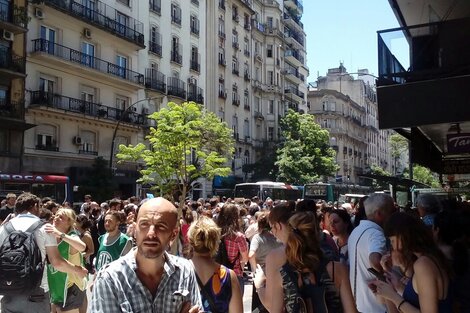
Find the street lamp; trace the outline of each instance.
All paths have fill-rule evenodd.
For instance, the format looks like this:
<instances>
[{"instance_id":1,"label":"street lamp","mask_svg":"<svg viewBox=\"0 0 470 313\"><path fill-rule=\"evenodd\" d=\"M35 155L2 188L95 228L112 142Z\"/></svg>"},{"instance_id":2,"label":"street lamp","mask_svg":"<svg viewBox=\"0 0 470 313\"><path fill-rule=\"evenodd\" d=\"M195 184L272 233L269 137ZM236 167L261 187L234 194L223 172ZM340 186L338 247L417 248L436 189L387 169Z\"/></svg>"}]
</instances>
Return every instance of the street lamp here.
<instances>
[{"instance_id":1,"label":"street lamp","mask_svg":"<svg viewBox=\"0 0 470 313\"><path fill-rule=\"evenodd\" d=\"M109 163L109 167L112 171L113 165L113 159L114 153L115 141L117 133L117 131L120 125L124 118L127 114L133 107L139 103L146 101L150 101L155 99L159 99L161 97L150 97L152 98L147 98L139 100L133 103L123 111L114 129L113 136L112 135L111 149Z\"/></svg>"}]
</instances>

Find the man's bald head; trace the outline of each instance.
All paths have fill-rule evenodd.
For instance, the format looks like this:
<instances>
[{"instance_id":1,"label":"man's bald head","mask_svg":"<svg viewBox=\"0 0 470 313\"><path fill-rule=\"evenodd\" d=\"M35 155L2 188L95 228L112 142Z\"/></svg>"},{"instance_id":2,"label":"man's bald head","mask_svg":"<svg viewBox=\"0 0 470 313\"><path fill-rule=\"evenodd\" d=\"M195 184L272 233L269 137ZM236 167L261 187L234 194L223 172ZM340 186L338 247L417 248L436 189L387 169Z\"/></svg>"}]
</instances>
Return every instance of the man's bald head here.
<instances>
[{"instance_id":1,"label":"man's bald head","mask_svg":"<svg viewBox=\"0 0 470 313\"><path fill-rule=\"evenodd\" d=\"M143 214L145 214L149 211L157 210L157 212L162 213L169 213L169 215L174 215L176 220L177 220L178 216L178 211L176 207L169 201L166 199L162 197L158 197L158 198L149 199L144 203L142 205L138 210L137 219Z\"/></svg>"}]
</instances>

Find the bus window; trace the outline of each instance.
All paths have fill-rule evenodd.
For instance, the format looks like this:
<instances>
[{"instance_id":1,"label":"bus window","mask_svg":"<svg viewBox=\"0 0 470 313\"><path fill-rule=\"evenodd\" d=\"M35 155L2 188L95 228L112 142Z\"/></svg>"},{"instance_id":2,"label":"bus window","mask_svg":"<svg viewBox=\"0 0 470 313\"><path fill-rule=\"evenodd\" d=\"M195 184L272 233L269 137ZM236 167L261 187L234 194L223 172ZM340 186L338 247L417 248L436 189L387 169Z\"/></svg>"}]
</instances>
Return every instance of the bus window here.
<instances>
[{"instance_id":1,"label":"bus window","mask_svg":"<svg viewBox=\"0 0 470 313\"><path fill-rule=\"evenodd\" d=\"M36 195L41 195L41 197L48 197L52 199L54 201L59 201L64 198L63 197L59 198L56 196L58 196L56 192L56 186L53 184L32 184L32 190L31 192Z\"/></svg>"},{"instance_id":2,"label":"bus window","mask_svg":"<svg viewBox=\"0 0 470 313\"><path fill-rule=\"evenodd\" d=\"M30 192L30 185L26 183L6 183L5 182L4 187L5 192L22 193L23 192Z\"/></svg>"},{"instance_id":3,"label":"bus window","mask_svg":"<svg viewBox=\"0 0 470 313\"><path fill-rule=\"evenodd\" d=\"M260 196L259 194L260 190L260 186L252 185L240 185L235 187L234 197L237 198L245 198L250 199L255 196Z\"/></svg>"}]
</instances>

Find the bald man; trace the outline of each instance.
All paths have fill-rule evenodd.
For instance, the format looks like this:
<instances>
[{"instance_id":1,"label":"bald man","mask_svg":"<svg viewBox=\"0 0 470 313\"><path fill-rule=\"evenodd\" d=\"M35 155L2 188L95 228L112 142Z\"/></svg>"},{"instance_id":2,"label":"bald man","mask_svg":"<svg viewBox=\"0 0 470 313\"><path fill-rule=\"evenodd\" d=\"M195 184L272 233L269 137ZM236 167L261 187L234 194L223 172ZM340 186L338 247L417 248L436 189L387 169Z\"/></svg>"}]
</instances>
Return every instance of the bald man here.
<instances>
[{"instance_id":1,"label":"bald man","mask_svg":"<svg viewBox=\"0 0 470 313\"><path fill-rule=\"evenodd\" d=\"M135 234L137 247L123 257L111 263L99 272L93 289L91 312L109 313L122 312L171 312L180 313L187 312L192 313L201 312L202 304L198 286L193 268L188 260L168 254L166 251L171 241L176 238L178 231L178 211L172 203L163 198L155 198L149 200L142 205L137 215L136 230Z\"/></svg>"}]
</instances>

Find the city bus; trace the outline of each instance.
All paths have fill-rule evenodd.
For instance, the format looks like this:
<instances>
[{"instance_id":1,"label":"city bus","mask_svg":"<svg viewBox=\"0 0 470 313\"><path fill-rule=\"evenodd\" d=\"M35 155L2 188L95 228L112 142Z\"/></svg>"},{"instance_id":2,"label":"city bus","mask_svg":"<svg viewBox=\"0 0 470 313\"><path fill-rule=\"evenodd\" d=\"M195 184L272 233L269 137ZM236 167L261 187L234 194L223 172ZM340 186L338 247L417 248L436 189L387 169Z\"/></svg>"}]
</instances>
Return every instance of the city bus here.
<instances>
[{"instance_id":1,"label":"city bus","mask_svg":"<svg viewBox=\"0 0 470 313\"><path fill-rule=\"evenodd\" d=\"M364 186L349 184L342 184L320 183L312 183L304 185L303 192L303 199L322 200L329 202L338 201L340 195L351 194L359 194L366 195L374 191L371 186Z\"/></svg>"},{"instance_id":2,"label":"city bus","mask_svg":"<svg viewBox=\"0 0 470 313\"><path fill-rule=\"evenodd\" d=\"M296 200L302 198L302 186L297 186L286 184L281 182L261 181L254 183L241 183L235 185L234 194L234 198L245 198L250 199L255 196L258 196L264 202L268 197L274 200Z\"/></svg>"},{"instance_id":3,"label":"city bus","mask_svg":"<svg viewBox=\"0 0 470 313\"><path fill-rule=\"evenodd\" d=\"M61 204L66 201L72 204L72 195L69 177L56 175L44 175L22 174L14 174L0 173L0 199L4 199L8 193L13 193L17 195L21 194L23 192L30 192L41 198L49 197L54 201Z\"/></svg>"}]
</instances>

